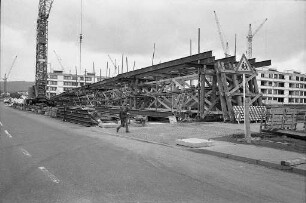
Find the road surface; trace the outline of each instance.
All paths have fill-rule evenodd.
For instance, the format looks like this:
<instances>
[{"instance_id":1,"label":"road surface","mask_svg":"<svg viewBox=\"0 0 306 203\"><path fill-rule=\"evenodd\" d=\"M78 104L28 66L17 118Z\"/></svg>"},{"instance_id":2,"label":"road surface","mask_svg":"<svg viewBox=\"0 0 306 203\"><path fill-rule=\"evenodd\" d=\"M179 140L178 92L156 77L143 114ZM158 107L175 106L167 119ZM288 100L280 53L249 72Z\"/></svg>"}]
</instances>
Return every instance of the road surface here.
<instances>
[{"instance_id":1,"label":"road surface","mask_svg":"<svg viewBox=\"0 0 306 203\"><path fill-rule=\"evenodd\" d=\"M0 133L0 203L20 202L24 203L47 202L161 202L277 202L305 202L305 177L298 175L203 154L199 154L180 149L157 145L104 134L96 127L87 128L48 117L18 110L5 106L0 102Z\"/></svg>"}]
</instances>

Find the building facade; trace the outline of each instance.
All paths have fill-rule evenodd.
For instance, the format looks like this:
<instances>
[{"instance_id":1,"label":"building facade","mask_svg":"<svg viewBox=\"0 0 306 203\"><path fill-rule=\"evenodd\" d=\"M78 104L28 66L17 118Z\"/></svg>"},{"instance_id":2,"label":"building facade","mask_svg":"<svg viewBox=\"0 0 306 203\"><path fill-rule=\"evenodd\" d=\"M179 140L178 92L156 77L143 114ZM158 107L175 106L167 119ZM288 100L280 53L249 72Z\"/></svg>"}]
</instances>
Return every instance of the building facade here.
<instances>
[{"instance_id":1,"label":"building facade","mask_svg":"<svg viewBox=\"0 0 306 203\"><path fill-rule=\"evenodd\" d=\"M257 69L257 81L259 90L263 95L263 103L268 104L306 104L306 74L302 74L302 73L291 70L280 72L273 68L264 67Z\"/></svg>"},{"instance_id":2,"label":"building facade","mask_svg":"<svg viewBox=\"0 0 306 203\"><path fill-rule=\"evenodd\" d=\"M49 98L53 96L57 95L63 92L71 90L71 89L83 86L86 84L90 84L93 83L98 82L105 79L105 76L97 76L93 73L86 73L86 77L85 75L80 75L64 73L63 71L54 71L50 73L48 73L47 86L47 97Z\"/></svg>"}]
</instances>

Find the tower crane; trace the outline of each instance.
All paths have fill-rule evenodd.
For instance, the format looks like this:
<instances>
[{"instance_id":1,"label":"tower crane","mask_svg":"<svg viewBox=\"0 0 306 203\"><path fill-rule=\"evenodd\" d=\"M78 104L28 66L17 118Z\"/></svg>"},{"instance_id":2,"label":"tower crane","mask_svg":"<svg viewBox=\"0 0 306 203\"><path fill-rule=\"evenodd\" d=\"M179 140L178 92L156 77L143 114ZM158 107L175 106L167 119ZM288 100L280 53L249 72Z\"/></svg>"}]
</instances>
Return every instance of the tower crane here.
<instances>
[{"instance_id":1,"label":"tower crane","mask_svg":"<svg viewBox=\"0 0 306 203\"><path fill-rule=\"evenodd\" d=\"M48 20L51 8L54 0L39 0L38 15L37 21L36 38L36 66L35 83L34 87L35 95L36 99L40 101L46 100L46 96L47 74L47 66L48 60L47 62L48 34Z\"/></svg>"},{"instance_id":2,"label":"tower crane","mask_svg":"<svg viewBox=\"0 0 306 203\"><path fill-rule=\"evenodd\" d=\"M253 39L256 33L261 29L264 24L268 19L266 18L258 27L253 33L252 31L252 27L250 23L249 25L249 29L247 37L247 46L248 44L247 51L247 55L249 59L252 58L252 45Z\"/></svg>"},{"instance_id":3,"label":"tower crane","mask_svg":"<svg viewBox=\"0 0 306 203\"><path fill-rule=\"evenodd\" d=\"M61 67L61 70L64 71L64 67L61 61L63 60L57 55L57 54L55 50L53 50L56 57Z\"/></svg>"},{"instance_id":4,"label":"tower crane","mask_svg":"<svg viewBox=\"0 0 306 203\"><path fill-rule=\"evenodd\" d=\"M4 81L4 94L8 93L7 92L7 80L9 76L14 65L17 58L17 56L15 56L15 57L12 64L8 70L7 74L6 72L3 79Z\"/></svg>"},{"instance_id":5,"label":"tower crane","mask_svg":"<svg viewBox=\"0 0 306 203\"><path fill-rule=\"evenodd\" d=\"M222 47L225 57L226 57L230 56L228 52L228 43L227 41L225 45L223 35L221 28L221 26L219 20L215 11L214 10L214 14L216 22L216 23L218 30L218 32L220 39Z\"/></svg>"}]
</instances>

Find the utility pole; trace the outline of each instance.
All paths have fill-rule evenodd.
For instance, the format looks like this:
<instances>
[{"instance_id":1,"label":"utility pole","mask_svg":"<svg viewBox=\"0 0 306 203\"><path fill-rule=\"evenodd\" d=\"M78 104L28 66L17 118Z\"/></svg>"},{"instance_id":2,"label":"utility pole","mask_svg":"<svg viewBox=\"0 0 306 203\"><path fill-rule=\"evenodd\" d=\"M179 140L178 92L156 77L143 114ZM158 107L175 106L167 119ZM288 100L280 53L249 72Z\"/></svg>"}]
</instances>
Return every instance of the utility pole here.
<instances>
[{"instance_id":1,"label":"utility pole","mask_svg":"<svg viewBox=\"0 0 306 203\"><path fill-rule=\"evenodd\" d=\"M95 76L96 78L95 69L95 65L93 61L93 73L94 75L93 82L95 82Z\"/></svg>"},{"instance_id":2,"label":"utility pole","mask_svg":"<svg viewBox=\"0 0 306 203\"><path fill-rule=\"evenodd\" d=\"M190 57L192 54L192 40L190 38Z\"/></svg>"},{"instance_id":3,"label":"utility pole","mask_svg":"<svg viewBox=\"0 0 306 203\"><path fill-rule=\"evenodd\" d=\"M123 66L124 62L124 55L122 53L122 62L121 66L122 64L121 69L121 74L123 74L123 68L124 64Z\"/></svg>"},{"instance_id":4,"label":"utility pole","mask_svg":"<svg viewBox=\"0 0 306 203\"><path fill-rule=\"evenodd\" d=\"M106 77L108 77L108 60L107 62L106 73Z\"/></svg>"},{"instance_id":5,"label":"utility pole","mask_svg":"<svg viewBox=\"0 0 306 203\"><path fill-rule=\"evenodd\" d=\"M153 62L155 55L155 42L154 44L153 50L152 61L152 65L153 67Z\"/></svg>"},{"instance_id":6,"label":"utility pole","mask_svg":"<svg viewBox=\"0 0 306 203\"><path fill-rule=\"evenodd\" d=\"M87 73L85 68L84 81L84 85L86 85L86 73Z\"/></svg>"},{"instance_id":7,"label":"utility pole","mask_svg":"<svg viewBox=\"0 0 306 203\"><path fill-rule=\"evenodd\" d=\"M76 88L78 85L78 79L77 70L77 66L75 66L76 78Z\"/></svg>"},{"instance_id":8,"label":"utility pole","mask_svg":"<svg viewBox=\"0 0 306 203\"><path fill-rule=\"evenodd\" d=\"M236 33L235 36L235 46L234 55L236 58L236 53L237 49L236 51L237 46Z\"/></svg>"},{"instance_id":9,"label":"utility pole","mask_svg":"<svg viewBox=\"0 0 306 203\"><path fill-rule=\"evenodd\" d=\"M81 1L81 12L80 27L80 33L81 31L79 38L79 52L80 56L79 60L80 66L80 74L82 70L82 44L83 36L82 25L83 11L82 12L83 8L82 10L83 7L82 0Z\"/></svg>"},{"instance_id":10,"label":"utility pole","mask_svg":"<svg viewBox=\"0 0 306 203\"><path fill-rule=\"evenodd\" d=\"M128 66L128 58L126 56L126 61L127 73L129 71Z\"/></svg>"}]
</instances>

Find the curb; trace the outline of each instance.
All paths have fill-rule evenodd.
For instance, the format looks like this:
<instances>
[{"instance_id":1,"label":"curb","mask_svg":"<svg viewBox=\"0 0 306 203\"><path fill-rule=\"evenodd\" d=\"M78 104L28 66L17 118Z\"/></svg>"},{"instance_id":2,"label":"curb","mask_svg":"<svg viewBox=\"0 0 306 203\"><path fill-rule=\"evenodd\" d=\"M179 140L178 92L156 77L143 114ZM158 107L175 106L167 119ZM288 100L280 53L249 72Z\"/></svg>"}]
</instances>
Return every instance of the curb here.
<instances>
[{"instance_id":1,"label":"curb","mask_svg":"<svg viewBox=\"0 0 306 203\"><path fill-rule=\"evenodd\" d=\"M285 166L278 164L262 160L254 159L240 156L236 155L219 152L203 149L187 149L192 152L206 154L216 156L218 157L231 159L237 161L246 162L250 164L258 165L283 171L288 172L289 172L301 175L306 176L306 170L296 168L289 166Z\"/></svg>"}]
</instances>

